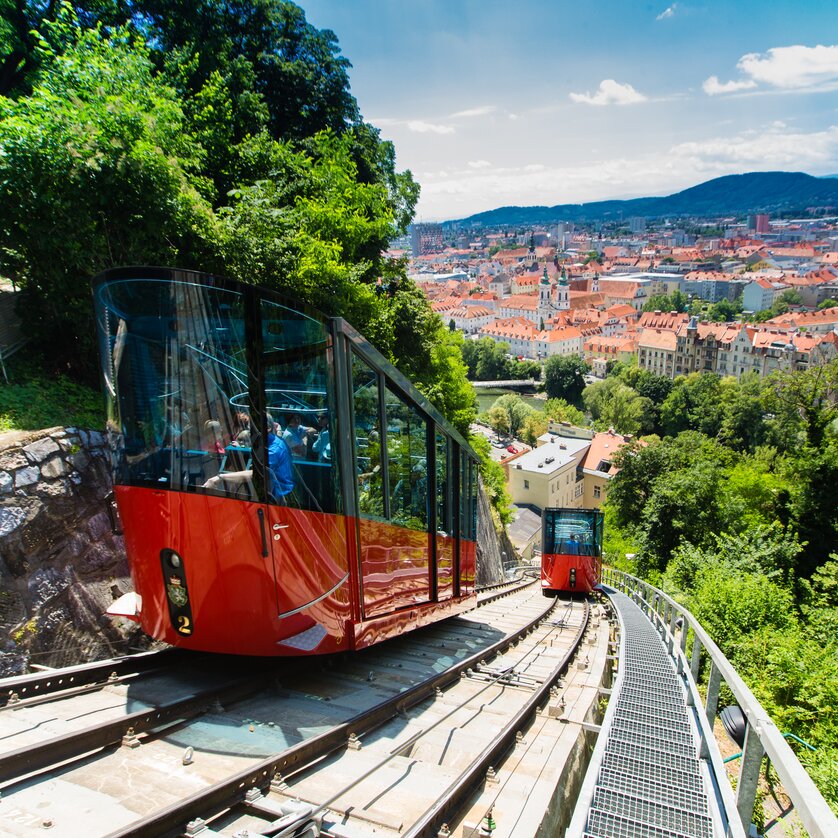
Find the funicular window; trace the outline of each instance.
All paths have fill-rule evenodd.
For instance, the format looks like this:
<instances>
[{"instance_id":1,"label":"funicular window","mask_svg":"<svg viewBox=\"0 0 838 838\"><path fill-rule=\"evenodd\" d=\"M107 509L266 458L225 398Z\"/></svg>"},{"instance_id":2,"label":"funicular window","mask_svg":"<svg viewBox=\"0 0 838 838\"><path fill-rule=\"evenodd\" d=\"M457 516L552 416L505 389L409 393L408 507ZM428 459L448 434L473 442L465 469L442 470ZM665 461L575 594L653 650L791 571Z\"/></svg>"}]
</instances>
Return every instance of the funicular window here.
<instances>
[{"instance_id":1,"label":"funicular window","mask_svg":"<svg viewBox=\"0 0 838 838\"><path fill-rule=\"evenodd\" d=\"M187 281L153 278L133 278L105 282L96 288L96 305L107 400L108 426L114 460L114 482L188 491L202 491L218 473L231 446L248 445L250 406L248 400L244 303L241 293ZM249 488L243 484L206 489L219 494L238 496ZM237 404L231 399L237 395L241 397Z\"/></svg>"},{"instance_id":2,"label":"funicular window","mask_svg":"<svg viewBox=\"0 0 838 838\"><path fill-rule=\"evenodd\" d=\"M352 381L355 445L355 464L359 511L365 517L383 519L386 515L383 477L381 462L380 399L377 373L359 357L352 353Z\"/></svg>"},{"instance_id":3,"label":"funicular window","mask_svg":"<svg viewBox=\"0 0 838 838\"><path fill-rule=\"evenodd\" d=\"M546 510L545 515L545 533L543 549L545 553L593 556L599 554L602 528L600 523L598 528L594 525L599 517L601 521L601 515L582 510Z\"/></svg>"},{"instance_id":4,"label":"funicular window","mask_svg":"<svg viewBox=\"0 0 838 838\"><path fill-rule=\"evenodd\" d=\"M264 391L267 425L267 481L269 502L312 511L339 512L339 494L337 490L336 459L333 455L333 411L332 355L328 333L324 323L272 301L261 301L261 318Z\"/></svg>"},{"instance_id":5,"label":"funicular window","mask_svg":"<svg viewBox=\"0 0 838 838\"><path fill-rule=\"evenodd\" d=\"M437 518L436 525L438 531L446 535L451 535L452 530L451 521L451 494L449 482L449 438L437 428L435 435L436 456L435 460L436 466L436 514Z\"/></svg>"},{"instance_id":6,"label":"funicular window","mask_svg":"<svg viewBox=\"0 0 838 838\"><path fill-rule=\"evenodd\" d=\"M470 474L468 457L463 450L460 456L460 484L461 536L469 540L473 539L472 529L472 518L470 510L471 502Z\"/></svg>"},{"instance_id":7,"label":"funicular window","mask_svg":"<svg viewBox=\"0 0 838 838\"><path fill-rule=\"evenodd\" d=\"M385 386L385 404L387 427L386 443L387 449L388 477L391 494L390 518L395 523L415 530L427 530L429 518L427 468L428 457L427 444L427 425L424 419L398 395L389 388Z\"/></svg>"}]
</instances>

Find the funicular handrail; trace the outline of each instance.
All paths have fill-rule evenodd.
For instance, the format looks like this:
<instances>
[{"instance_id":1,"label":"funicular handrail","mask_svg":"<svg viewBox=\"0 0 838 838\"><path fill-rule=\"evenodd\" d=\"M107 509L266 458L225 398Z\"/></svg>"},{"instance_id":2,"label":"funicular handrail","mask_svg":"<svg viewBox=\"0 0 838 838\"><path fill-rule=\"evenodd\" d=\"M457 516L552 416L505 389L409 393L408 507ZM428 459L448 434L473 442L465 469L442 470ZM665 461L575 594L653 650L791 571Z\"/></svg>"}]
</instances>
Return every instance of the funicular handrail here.
<instances>
[{"instance_id":1,"label":"funicular handrail","mask_svg":"<svg viewBox=\"0 0 838 838\"><path fill-rule=\"evenodd\" d=\"M700 670L702 650L708 654L711 664L705 706L706 717L712 727L717 711L722 679L733 694L747 721L747 726L736 792L737 809L746 832L750 826L762 758L766 754L771 761L806 830L812 838L831 838L838 835L838 820L778 728L736 671L706 631L688 610L665 593L639 578L612 568L603 568L603 580L633 598L664 634L670 653L684 664L684 674L697 683ZM692 629L694 638L689 657L686 651L688 628ZM676 622L680 616L682 622L680 636L676 636ZM720 781L727 777L716 777Z\"/></svg>"}]
</instances>

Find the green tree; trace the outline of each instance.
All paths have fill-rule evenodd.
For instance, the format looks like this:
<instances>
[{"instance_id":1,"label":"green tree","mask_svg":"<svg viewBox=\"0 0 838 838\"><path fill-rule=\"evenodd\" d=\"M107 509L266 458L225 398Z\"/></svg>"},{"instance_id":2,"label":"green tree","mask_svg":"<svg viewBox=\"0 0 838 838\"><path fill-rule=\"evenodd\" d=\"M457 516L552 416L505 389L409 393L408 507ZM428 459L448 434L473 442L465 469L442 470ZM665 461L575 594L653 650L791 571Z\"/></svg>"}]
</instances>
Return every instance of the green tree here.
<instances>
[{"instance_id":1,"label":"green tree","mask_svg":"<svg viewBox=\"0 0 838 838\"><path fill-rule=\"evenodd\" d=\"M838 300L831 298L827 298L817 305L817 310L823 310L829 308L838 307Z\"/></svg>"},{"instance_id":2,"label":"green tree","mask_svg":"<svg viewBox=\"0 0 838 838\"><path fill-rule=\"evenodd\" d=\"M651 430L653 419L653 406L650 400L642 397L633 389L617 378L612 377L592 384L585 388L583 398L585 406L593 418L598 429L604 430L612 426L621 434L636 434L642 430Z\"/></svg>"},{"instance_id":3,"label":"green tree","mask_svg":"<svg viewBox=\"0 0 838 838\"><path fill-rule=\"evenodd\" d=\"M551 398L546 401L543 412L548 419L557 422L565 422L577 427L586 427L588 424L585 414L576 407L559 398Z\"/></svg>"},{"instance_id":4,"label":"green tree","mask_svg":"<svg viewBox=\"0 0 838 838\"><path fill-rule=\"evenodd\" d=\"M49 27L50 39L63 45L61 54L42 40L37 57L42 72L31 95L14 100L0 98L0 269L22 287L20 310L27 330L55 365L92 379L95 363L89 278L98 271L114 265L160 263L213 269L217 226L211 207L211 186L200 174L203 150L185 128L185 118L174 91L155 76L148 52L121 29L106 38L97 30L80 30L71 18Z\"/></svg>"},{"instance_id":5,"label":"green tree","mask_svg":"<svg viewBox=\"0 0 838 838\"><path fill-rule=\"evenodd\" d=\"M723 299L711 305L708 314L708 319L715 322L731 322L735 320L737 315L742 312L741 296L735 301L731 301L727 299Z\"/></svg>"},{"instance_id":6,"label":"green tree","mask_svg":"<svg viewBox=\"0 0 838 838\"><path fill-rule=\"evenodd\" d=\"M494 430L498 437L508 434L510 429L510 419L508 411L498 405L493 405L487 412L486 416L489 426Z\"/></svg>"},{"instance_id":7,"label":"green tree","mask_svg":"<svg viewBox=\"0 0 838 838\"><path fill-rule=\"evenodd\" d=\"M687 376L676 379L672 390L660 407L660 425L666 434L673 436L685 430L697 430L709 436L716 436L719 431L723 416L720 400L720 378L713 373L692 373Z\"/></svg>"},{"instance_id":8,"label":"green tree","mask_svg":"<svg viewBox=\"0 0 838 838\"><path fill-rule=\"evenodd\" d=\"M497 408L505 411L509 418L509 430L512 436L516 436L521 428L527 416L533 413L533 409L526 404L521 397L516 394L508 393L498 398L492 406L492 409Z\"/></svg>"},{"instance_id":9,"label":"green tree","mask_svg":"<svg viewBox=\"0 0 838 838\"><path fill-rule=\"evenodd\" d=\"M792 418L799 417L808 443L814 449L818 449L838 415L838 359L826 365L813 367L803 372L777 371L769 377L765 400L766 408L776 414L781 414Z\"/></svg>"},{"instance_id":10,"label":"green tree","mask_svg":"<svg viewBox=\"0 0 838 838\"><path fill-rule=\"evenodd\" d=\"M584 375L588 372L588 367L584 360L578 355L554 356L547 359L544 366L544 389L549 398L560 398L574 404L578 403L585 387Z\"/></svg>"},{"instance_id":11,"label":"green tree","mask_svg":"<svg viewBox=\"0 0 838 838\"><path fill-rule=\"evenodd\" d=\"M676 289L669 295L661 294L651 296L644 305L643 310L649 312L660 311L673 312L685 312L689 305L689 297L678 289Z\"/></svg>"}]
</instances>

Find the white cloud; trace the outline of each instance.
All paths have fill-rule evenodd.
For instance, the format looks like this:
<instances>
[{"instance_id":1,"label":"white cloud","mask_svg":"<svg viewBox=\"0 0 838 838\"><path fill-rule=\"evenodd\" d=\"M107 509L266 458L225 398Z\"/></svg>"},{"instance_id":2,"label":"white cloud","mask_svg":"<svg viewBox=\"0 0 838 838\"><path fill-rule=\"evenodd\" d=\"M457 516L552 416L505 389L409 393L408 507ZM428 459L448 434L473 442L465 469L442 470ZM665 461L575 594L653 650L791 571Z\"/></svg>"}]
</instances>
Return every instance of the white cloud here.
<instances>
[{"instance_id":1,"label":"white cloud","mask_svg":"<svg viewBox=\"0 0 838 838\"><path fill-rule=\"evenodd\" d=\"M771 48L765 54L751 53L742 56L736 67L744 74L745 78L720 84L717 76L711 76L703 84L704 91L709 95L725 94L755 88L761 83L777 90L819 89L824 90L834 89L838 81L838 45L827 46L819 45L812 47L794 45L794 46Z\"/></svg>"},{"instance_id":2,"label":"white cloud","mask_svg":"<svg viewBox=\"0 0 838 838\"><path fill-rule=\"evenodd\" d=\"M751 89L757 86L756 82L752 80L732 81L721 83L716 75L712 75L703 84L703 90L709 95L715 95L729 93L747 89Z\"/></svg>"},{"instance_id":3,"label":"white cloud","mask_svg":"<svg viewBox=\"0 0 838 838\"><path fill-rule=\"evenodd\" d=\"M670 149L670 155L690 170L715 176L733 171L785 169L800 171L831 166L838 155L838 126L832 126L822 131L807 133L785 131L774 124L762 131L747 131L733 137L722 137L678 144Z\"/></svg>"},{"instance_id":4,"label":"white cloud","mask_svg":"<svg viewBox=\"0 0 838 838\"><path fill-rule=\"evenodd\" d=\"M667 8L656 17L657 22L658 21L670 18L674 16L677 5L678 4L674 3Z\"/></svg>"},{"instance_id":5,"label":"white cloud","mask_svg":"<svg viewBox=\"0 0 838 838\"><path fill-rule=\"evenodd\" d=\"M410 131L421 133L451 134L455 132L455 127L448 125L428 122L420 120L410 120L404 123Z\"/></svg>"},{"instance_id":6,"label":"white cloud","mask_svg":"<svg viewBox=\"0 0 838 838\"><path fill-rule=\"evenodd\" d=\"M604 200L622 196L666 195L718 176L753 171L781 170L823 173L834 171L838 152L838 125L810 133L795 131L771 123L754 130L673 145L667 149L634 157L598 158L578 165L556 164L471 168L454 171L430 173L421 178L422 188L420 210L427 218L450 219L505 205L547 205Z\"/></svg>"},{"instance_id":7,"label":"white cloud","mask_svg":"<svg viewBox=\"0 0 838 838\"><path fill-rule=\"evenodd\" d=\"M592 95L588 93L570 93L571 101L598 106L603 106L612 104L621 105L633 104L646 101L647 97L636 90L632 85L619 83L612 79L605 79L600 83L598 91Z\"/></svg>"},{"instance_id":8,"label":"white cloud","mask_svg":"<svg viewBox=\"0 0 838 838\"><path fill-rule=\"evenodd\" d=\"M751 53L744 55L737 64L738 68L757 82L763 82L779 88L801 88L838 80L838 45L808 47L799 45L769 49L766 54Z\"/></svg>"},{"instance_id":9,"label":"white cloud","mask_svg":"<svg viewBox=\"0 0 838 838\"><path fill-rule=\"evenodd\" d=\"M456 112L450 115L453 118L471 118L488 115L493 113L498 109L493 105L486 105Z\"/></svg>"},{"instance_id":10,"label":"white cloud","mask_svg":"<svg viewBox=\"0 0 838 838\"><path fill-rule=\"evenodd\" d=\"M479 169L490 168L491 164L489 161L481 159L482 160L469 161L467 165L472 169Z\"/></svg>"}]
</instances>

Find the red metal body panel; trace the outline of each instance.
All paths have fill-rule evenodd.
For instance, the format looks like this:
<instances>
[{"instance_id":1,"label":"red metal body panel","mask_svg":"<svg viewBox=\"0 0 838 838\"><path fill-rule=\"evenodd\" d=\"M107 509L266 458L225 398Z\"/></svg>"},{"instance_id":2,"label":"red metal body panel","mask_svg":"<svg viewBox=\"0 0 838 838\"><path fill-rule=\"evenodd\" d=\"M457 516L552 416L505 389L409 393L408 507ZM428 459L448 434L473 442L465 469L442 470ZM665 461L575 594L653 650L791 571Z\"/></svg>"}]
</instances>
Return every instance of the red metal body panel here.
<instances>
[{"instance_id":1,"label":"red metal body panel","mask_svg":"<svg viewBox=\"0 0 838 838\"><path fill-rule=\"evenodd\" d=\"M427 532L408 529L385 522L361 518L359 522L359 537L361 549L362 588L363 598L363 617L367 619L389 613L397 609L429 601L431 584L429 555L430 537Z\"/></svg>"},{"instance_id":2,"label":"red metal body panel","mask_svg":"<svg viewBox=\"0 0 838 838\"><path fill-rule=\"evenodd\" d=\"M140 622L145 633L184 648L234 654L263 655L325 653L350 648L350 594L345 566L346 520L341 516L291 510L206 495L119 486L115 489L135 589L142 599ZM188 637L177 633L171 625L160 555L166 549L174 550L183 560L192 615L192 632ZM325 630L314 649L277 645L319 625ZM288 528L275 531L266 526L269 557L263 557L258 512L264 509L267 523L288 524ZM340 574L347 580L322 600ZM343 545L340 552L328 553L329 545ZM296 613L288 613L311 601L315 604ZM273 541L273 534L280 534L280 542Z\"/></svg>"},{"instance_id":3,"label":"red metal body panel","mask_svg":"<svg viewBox=\"0 0 838 838\"><path fill-rule=\"evenodd\" d=\"M463 612L474 606L476 599L472 596L449 599L441 603L430 603L412 608L403 609L383 616L356 623L354 627L354 648L359 649L387 639L401 635L408 631Z\"/></svg>"},{"instance_id":4,"label":"red metal body panel","mask_svg":"<svg viewBox=\"0 0 838 838\"><path fill-rule=\"evenodd\" d=\"M444 553L439 582L440 603L430 602L431 567L428 558L429 534L362 519L357 522L361 532L362 578L358 579L356 522L350 518L205 495L118 485L115 489L135 591L141 598L140 626L152 637L186 648L232 654L273 655L321 654L362 647L460 612L473 605L475 543L461 541L461 596L453 597L453 539L436 536ZM190 635L177 634L171 622L161 553L170 549L182 558L191 617ZM264 554L259 511L264 514L267 558Z\"/></svg>"},{"instance_id":5,"label":"red metal body panel","mask_svg":"<svg viewBox=\"0 0 838 838\"><path fill-rule=\"evenodd\" d=\"M437 599L441 601L454 596L454 566L456 543L456 539L437 533L436 538L437 590Z\"/></svg>"},{"instance_id":6,"label":"red metal body panel","mask_svg":"<svg viewBox=\"0 0 838 838\"><path fill-rule=\"evenodd\" d=\"M596 556L590 556L566 554L543 554L541 566L541 585L543 590L554 591L586 593L592 591L600 581L601 571L601 558ZM571 587L570 572L572 568L576 569L576 584Z\"/></svg>"},{"instance_id":7,"label":"red metal body panel","mask_svg":"<svg viewBox=\"0 0 838 838\"><path fill-rule=\"evenodd\" d=\"M460 543L460 595L469 595L475 593L476 564L476 542L470 541L463 539Z\"/></svg>"}]
</instances>

